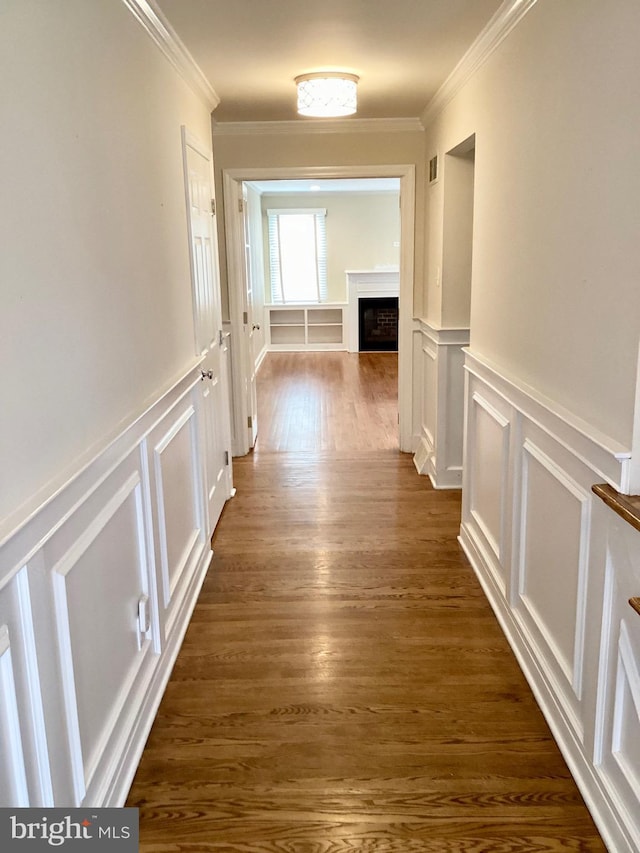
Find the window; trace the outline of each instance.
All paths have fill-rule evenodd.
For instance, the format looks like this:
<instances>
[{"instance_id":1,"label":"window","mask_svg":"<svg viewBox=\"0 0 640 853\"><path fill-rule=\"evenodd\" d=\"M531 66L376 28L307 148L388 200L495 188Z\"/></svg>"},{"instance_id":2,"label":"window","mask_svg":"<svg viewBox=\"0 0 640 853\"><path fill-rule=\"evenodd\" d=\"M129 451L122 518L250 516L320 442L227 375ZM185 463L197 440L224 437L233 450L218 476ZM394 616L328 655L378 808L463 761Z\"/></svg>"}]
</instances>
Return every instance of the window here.
<instances>
[{"instance_id":1,"label":"window","mask_svg":"<svg viewBox=\"0 0 640 853\"><path fill-rule=\"evenodd\" d=\"M271 302L278 304L311 302L316 303L327 301L326 250L326 209L271 209L267 210L271 291Z\"/></svg>"}]
</instances>

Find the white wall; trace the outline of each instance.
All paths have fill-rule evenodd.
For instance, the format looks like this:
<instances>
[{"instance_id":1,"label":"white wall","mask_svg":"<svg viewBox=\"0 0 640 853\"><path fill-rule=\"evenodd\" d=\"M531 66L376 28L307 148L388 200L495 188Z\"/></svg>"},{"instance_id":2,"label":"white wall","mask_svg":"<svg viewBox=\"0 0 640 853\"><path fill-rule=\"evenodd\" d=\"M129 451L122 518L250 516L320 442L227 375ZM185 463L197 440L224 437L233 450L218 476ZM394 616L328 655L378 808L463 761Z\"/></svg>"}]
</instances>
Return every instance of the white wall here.
<instances>
[{"instance_id":1,"label":"white wall","mask_svg":"<svg viewBox=\"0 0 640 853\"><path fill-rule=\"evenodd\" d=\"M206 142L210 131L209 112L179 77L122 3L111 0L67 0L63 3L10 0L3 4L0 29L0 111L3 121L0 169L4 178L0 204L0 258L0 345L2 417L0 421L0 516L6 533L74 471L86 455L102 448L108 438L145 408L146 401L168 386L194 360L193 331L180 134L181 123Z\"/></svg>"},{"instance_id":2,"label":"white wall","mask_svg":"<svg viewBox=\"0 0 640 853\"><path fill-rule=\"evenodd\" d=\"M630 447L640 313L640 253L636 231L640 217L640 171L637 167L637 141L640 130L637 54L640 31L640 7L635 0L563 2L539 1L474 77L445 108L427 129L427 155L445 152L476 133L474 250L471 316L471 349L614 439ZM424 297L425 319L438 325L442 304L434 279L442 244L442 208L445 177L428 190L428 263Z\"/></svg>"},{"instance_id":3,"label":"white wall","mask_svg":"<svg viewBox=\"0 0 640 853\"><path fill-rule=\"evenodd\" d=\"M305 192L304 194L263 194L262 199L264 242L268 247L268 230L265 211L272 208L300 208L305 207L326 209L327 255L327 301L332 302L347 302L345 271L373 269L378 266L399 266L400 212L397 193L347 193L334 194ZM269 269L267 251L264 261L265 269Z\"/></svg>"}]
</instances>

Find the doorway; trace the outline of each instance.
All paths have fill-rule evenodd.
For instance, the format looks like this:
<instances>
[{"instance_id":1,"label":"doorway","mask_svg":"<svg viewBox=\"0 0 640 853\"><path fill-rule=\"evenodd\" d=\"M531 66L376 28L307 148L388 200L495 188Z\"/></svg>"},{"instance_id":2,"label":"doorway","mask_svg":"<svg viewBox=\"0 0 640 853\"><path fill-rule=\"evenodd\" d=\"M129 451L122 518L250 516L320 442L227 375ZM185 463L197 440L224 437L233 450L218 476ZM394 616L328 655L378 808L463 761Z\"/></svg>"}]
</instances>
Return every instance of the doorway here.
<instances>
[{"instance_id":1,"label":"doorway","mask_svg":"<svg viewBox=\"0 0 640 853\"><path fill-rule=\"evenodd\" d=\"M235 422L240 425L234 444L234 454L243 455L250 450L250 433L244 427L249 418L248 407L247 378L250 372L247 321L244 305L246 288L244 276L245 257L244 224L235 200L242 198L242 186L246 182L297 180L396 178L400 183L400 220L399 273L400 283L398 337L398 411L399 429L398 442L400 451L412 452L412 322L413 300L415 167L411 165L398 166L336 167L312 167L224 170L223 176L229 291L229 303L234 371L233 376L233 399Z\"/></svg>"},{"instance_id":2,"label":"doorway","mask_svg":"<svg viewBox=\"0 0 640 853\"><path fill-rule=\"evenodd\" d=\"M473 246L475 159L475 134L446 152L444 167L443 241L442 258L442 325L447 328L469 328L470 322Z\"/></svg>"}]
</instances>

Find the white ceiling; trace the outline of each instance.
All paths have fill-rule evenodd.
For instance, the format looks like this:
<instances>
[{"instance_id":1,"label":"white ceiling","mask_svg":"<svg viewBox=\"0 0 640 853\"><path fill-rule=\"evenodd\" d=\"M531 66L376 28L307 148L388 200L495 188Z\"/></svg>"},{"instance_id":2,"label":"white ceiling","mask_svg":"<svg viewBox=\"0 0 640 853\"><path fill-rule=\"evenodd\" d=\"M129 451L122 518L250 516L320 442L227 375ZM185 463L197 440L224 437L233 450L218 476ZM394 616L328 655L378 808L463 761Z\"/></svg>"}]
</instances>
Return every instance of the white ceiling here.
<instances>
[{"instance_id":1,"label":"white ceiling","mask_svg":"<svg viewBox=\"0 0 640 853\"><path fill-rule=\"evenodd\" d=\"M358 118L417 118L501 4L501 0L324 0L318 3L300 0L155 0L160 9L195 60L222 101L213 115L217 121L279 121L296 119L294 76L320 70L343 70L360 75Z\"/></svg>"}]
</instances>

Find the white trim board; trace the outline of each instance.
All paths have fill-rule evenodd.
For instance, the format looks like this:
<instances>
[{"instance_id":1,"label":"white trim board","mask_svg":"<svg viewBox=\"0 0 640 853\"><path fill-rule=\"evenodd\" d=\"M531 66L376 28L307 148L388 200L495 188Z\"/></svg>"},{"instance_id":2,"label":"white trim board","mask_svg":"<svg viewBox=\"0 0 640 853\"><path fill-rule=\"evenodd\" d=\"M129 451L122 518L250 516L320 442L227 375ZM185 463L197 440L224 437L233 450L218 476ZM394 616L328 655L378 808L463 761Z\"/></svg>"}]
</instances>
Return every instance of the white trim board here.
<instances>
[{"instance_id":1,"label":"white trim board","mask_svg":"<svg viewBox=\"0 0 640 853\"><path fill-rule=\"evenodd\" d=\"M476 376L513 404L531 420L577 457L593 468L594 472L617 490L624 493L628 483L631 454L630 450L581 419L551 399L514 377L508 375L487 359L466 349L465 369L468 373Z\"/></svg>"},{"instance_id":2,"label":"white trim board","mask_svg":"<svg viewBox=\"0 0 640 853\"><path fill-rule=\"evenodd\" d=\"M159 48L174 68L206 105L211 112L220 104L220 99L186 47L157 5L153 0L121 0Z\"/></svg>"},{"instance_id":3,"label":"white trim board","mask_svg":"<svg viewBox=\"0 0 640 853\"><path fill-rule=\"evenodd\" d=\"M297 120L275 121L213 122L213 134L219 136L266 134L274 135L309 134L390 133L424 132L424 128L419 118L343 119L301 119Z\"/></svg>"},{"instance_id":4,"label":"white trim board","mask_svg":"<svg viewBox=\"0 0 640 853\"><path fill-rule=\"evenodd\" d=\"M4 566L3 579L8 574L17 572L44 544L75 509L79 501L84 500L87 492L92 491L109 475L153 427L161 417L161 412L170 408L201 381L199 367L204 359L200 358L149 405L142 414L117 429L118 433L95 455L91 450L77 461L77 470L67 470L60 475L59 484L50 496L38 503L36 495L33 510L11 530L11 517L7 521L7 531L4 537L0 535L0 565Z\"/></svg>"},{"instance_id":5,"label":"white trim board","mask_svg":"<svg viewBox=\"0 0 640 853\"><path fill-rule=\"evenodd\" d=\"M421 116L422 125L426 128L441 111L455 96L470 78L476 73L535 4L538 0L505 0L495 14L469 48L426 107Z\"/></svg>"}]
</instances>

